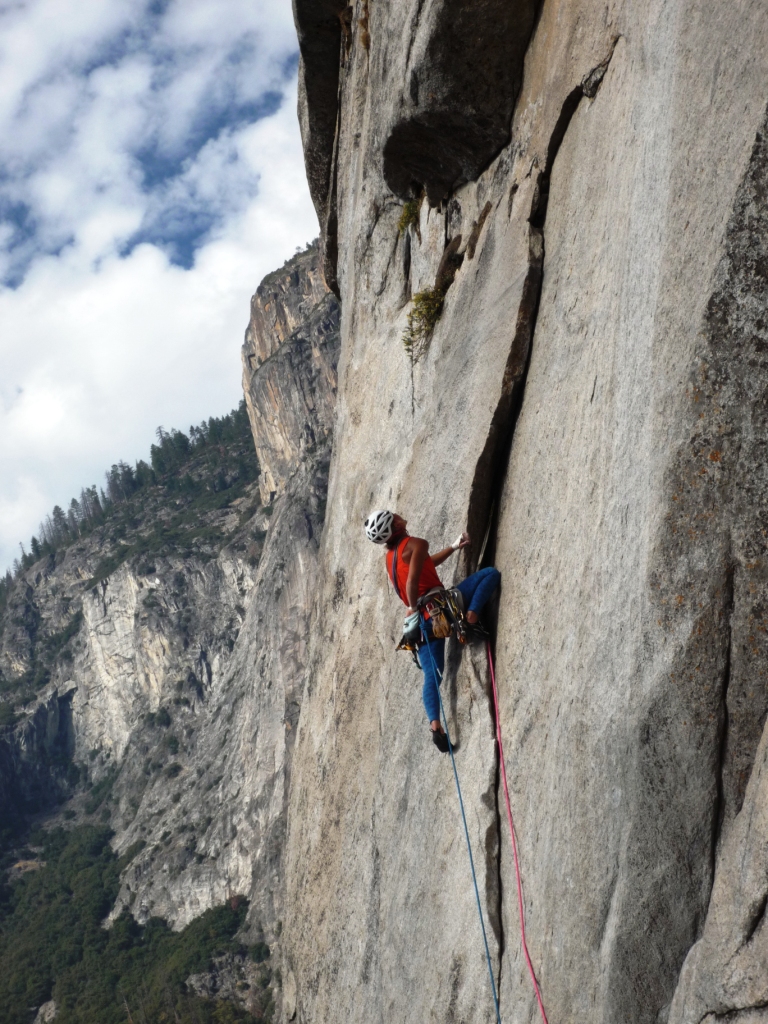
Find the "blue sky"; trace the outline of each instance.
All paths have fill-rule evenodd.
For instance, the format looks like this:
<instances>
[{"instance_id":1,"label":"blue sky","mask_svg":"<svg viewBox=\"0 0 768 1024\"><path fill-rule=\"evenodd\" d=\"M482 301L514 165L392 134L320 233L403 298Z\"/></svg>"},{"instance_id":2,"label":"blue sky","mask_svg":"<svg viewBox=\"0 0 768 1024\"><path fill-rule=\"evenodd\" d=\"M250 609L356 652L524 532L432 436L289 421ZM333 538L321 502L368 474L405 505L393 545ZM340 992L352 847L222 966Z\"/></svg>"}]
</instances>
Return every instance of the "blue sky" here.
<instances>
[{"instance_id":1,"label":"blue sky","mask_svg":"<svg viewBox=\"0 0 768 1024\"><path fill-rule=\"evenodd\" d=\"M295 110L297 50L289 0L27 0L0 2L0 569L9 564L55 502L63 505L84 486L103 482L103 473L116 459L145 457L157 425L182 427L230 410L241 398L239 353L251 296L260 279L318 233L306 184Z\"/></svg>"}]
</instances>

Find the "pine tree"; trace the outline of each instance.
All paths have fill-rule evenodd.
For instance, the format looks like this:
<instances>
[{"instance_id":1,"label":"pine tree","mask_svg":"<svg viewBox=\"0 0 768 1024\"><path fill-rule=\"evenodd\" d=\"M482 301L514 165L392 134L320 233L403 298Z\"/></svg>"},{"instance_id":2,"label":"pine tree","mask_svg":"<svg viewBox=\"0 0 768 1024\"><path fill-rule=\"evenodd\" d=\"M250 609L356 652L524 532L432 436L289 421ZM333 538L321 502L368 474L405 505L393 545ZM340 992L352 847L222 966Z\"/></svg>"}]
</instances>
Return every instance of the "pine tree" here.
<instances>
[{"instance_id":1,"label":"pine tree","mask_svg":"<svg viewBox=\"0 0 768 1024\"><path fill-rule=\"evenodd\" d=\"M68 524L70 532L73 536L77 535L79 537L81 533L80 525L82 520L82 514L80 506L77 499L73 498L70 503L68 514Z\"/></svg>"},{"instance_id":2,"label":"pine tree","mask_svg":"<svg viewBox=\"0 0 768 1024\"><path fill-rule=\"evenodd\" d=\"M52 515L54 539L57 544L66 539L68 528L67 519L66 515L59 505L53 507Z\"/></svg>"}]
</instances>

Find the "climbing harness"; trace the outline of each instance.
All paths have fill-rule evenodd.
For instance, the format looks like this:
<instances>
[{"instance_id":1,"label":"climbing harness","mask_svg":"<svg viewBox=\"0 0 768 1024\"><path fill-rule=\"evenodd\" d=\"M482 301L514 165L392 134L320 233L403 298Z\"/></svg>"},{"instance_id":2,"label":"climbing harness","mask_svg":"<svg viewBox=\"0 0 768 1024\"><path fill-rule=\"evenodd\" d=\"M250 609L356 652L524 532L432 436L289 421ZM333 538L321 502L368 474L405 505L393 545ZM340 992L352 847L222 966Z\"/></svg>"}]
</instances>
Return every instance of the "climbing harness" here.
<instances>
[{"instance_id":1,"label":"climbing harness","mask_svg":"<svg viewBox=\"0 0 768 1024\"><path fill-rule=\"evenodd\" d=\"M463 596L458 589L435 588L420 598L417 607L427 611L432 625L432 636L436 639L444 639L454 633L461 644L466 643L467 637L466 621L464 615L464 603Z\"/></svg>"},{"instance_id":2,"label":"climbing harness","mask_svg":"<svg viewBox=\"0 0 768 1024\"><path fill-rule=\"evenodd\" d=\"M527 946L525 931L525 924L521 877L516 838L508 789L501 731L498 697L490 641L486 640L486 645L493 692L497 739L499 751L499 760L501 768L507 815L513 853L516 877L521 937L521 944L532 982L543 1022L548 1023L540 991Z\"/></svg>"},{"instance_id":3,"label":"climbing harness","mask_svg":"<svg viewBox=\"0 0 768 1024\"><path fill-rule=\"evenodd\" d=\"M432 639L444 639L453 634L462 646L475 637L487 635L479 625L471 626L467 623L464 613L464 600L461 591L457 588L446 589L441 587L433 589L420 597L417 603L417 607L421 613L427 613ZM404 634L395 649L413 652L418 665L418 659L415 653L425 644L422 638L415 639L412 635ZM396 581L396 554L393 563L393 579L398 597L400 596Z\"/></svg>"},{"instance_id":4,"label":"climbing harness","mask_svg":"<svg viewBox=\"0 0 768 1024\"><path fill-rule=\"evenodd\" d=\"M501 1024L501 1020L496 987L482 911L467 822L453 749L448 730L448 724L440 690L439 682L437 688L442 718L448 743L460 807L468 852L478 912L484 944L496 1015L497 1024ZM422 638L438 680L442 682L442 675L436 665L427 638L422 619Z\"/></svg>"}]
</instances>

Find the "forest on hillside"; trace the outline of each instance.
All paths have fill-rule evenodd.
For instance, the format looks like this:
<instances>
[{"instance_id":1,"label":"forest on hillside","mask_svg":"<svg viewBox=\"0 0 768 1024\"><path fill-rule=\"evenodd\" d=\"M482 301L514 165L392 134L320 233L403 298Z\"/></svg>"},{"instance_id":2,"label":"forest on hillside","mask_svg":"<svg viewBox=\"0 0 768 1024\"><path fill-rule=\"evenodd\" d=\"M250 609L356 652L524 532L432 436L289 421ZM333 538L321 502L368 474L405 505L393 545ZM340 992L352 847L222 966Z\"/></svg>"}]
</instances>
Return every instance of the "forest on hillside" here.
<instances>
[{"instance_id":1,"label":"forest on hillside","mask_svg":"<svg viewBox=\"0 0 768 1024\"><path fill-rule=\"evenodd\" d=\"M0 857L0 1024L29 1024L35 1008L54 998L59 1024L245 1024L272 1020L274 1006L268 986L272 977L269 948L264 942L245 947L234 938L245 918L248 902L240 896L203 914L180 932L173 932L163 919L152 918L142 927L125 911L108 931L101 926L117 895L120 873L136 854L141 842L119 858L110 848L111 831L107 826L85 825L69 830L33 831L27 835L24 849L6 848ZM214 958L230 954L258 966L253 971L258 992L251 1000L255 1017L233 1002L201 998L185 984L190 975L211 970Z\"/></svg>"},{"instance_id":2,"label":"forest on hillside","mask_svg":"<svg viewBox=\"0 0 768 1024\"><path fill-rule=\"evenodd\" d=\"M30 705L49 681L55 662L73 660L71 647L83 621L78 594L93 588L128 561L140 576L154 573L161 560L194 558L203 561L216 557L225 545L256 566L266 533L250 522L259 504L257 481L259 470L245 405L243 401L227 416L210 419L186 433L159 429L147 461L139 460L134 467L120 461L105 474L105 486L84 488L78 498L73 498L66 514L57 505L0 583L0 644L15 651L15 661L25 666L20 672L0 663L0 728L13 725L21 709ZM35 590L67 561L76 586L63 600L68 610L54 627L43 624Z\"/></svg>"},{"instance_id":3,"label":"forest on hillside","mask_svg":"<svg viewBox=\"0 0 768 1024\"><path fill-rule=\"evenodd\" d=\"M83 538L100 529L117 543L136 532L152 506L173 501L184 506L189 521L198 513L223 507L242 495L247 485L258 477L259 469L253 445L245 402L224 417L212 417L186 432L157 427L157 443L151 445L148 461L141 459L132 466L121 459L106 472L103 486L83 487L78 498L73 496L66 510L58 505L47 515L27 545L20 544L20 555L0 580L0 614L4 609L15 582L28 569L41 559L55 557ZM130 555L169 547L174 538L156 536L121 545L124 549L117 557L117 565ZM106 560L100 578L117 568L115 555Z\"/></svg>"}]
</instances>

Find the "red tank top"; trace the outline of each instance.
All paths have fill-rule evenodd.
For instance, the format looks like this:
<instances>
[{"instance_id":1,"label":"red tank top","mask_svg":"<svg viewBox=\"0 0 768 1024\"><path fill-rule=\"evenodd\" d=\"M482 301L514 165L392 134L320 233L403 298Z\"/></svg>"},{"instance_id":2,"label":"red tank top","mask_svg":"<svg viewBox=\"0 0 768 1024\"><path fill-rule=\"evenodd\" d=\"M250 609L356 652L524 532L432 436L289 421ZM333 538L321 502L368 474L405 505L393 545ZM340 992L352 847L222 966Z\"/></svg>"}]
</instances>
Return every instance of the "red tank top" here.
<instances>
[{"instance_id":1,"label":"red tank top","mask_svg":"<svg viewBox=\"0 0 768 1024\"><path fill-rule=\"evenodd\" d=\"M437 574L432 558L427 555L421 571L418 587L418 598L436 587L442 587L443 585ZM410 538L406 537L397 545L397 578L395 588L404 603L408 606L408 602L406 594L406 587L410 566L402 557L402 552L405 545ZM395 549L387 551L386 560L389 577L395 582L392 576L392 571Z\"/></svg>"}]
</instances>

